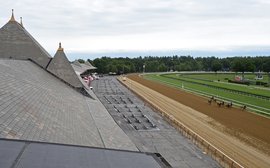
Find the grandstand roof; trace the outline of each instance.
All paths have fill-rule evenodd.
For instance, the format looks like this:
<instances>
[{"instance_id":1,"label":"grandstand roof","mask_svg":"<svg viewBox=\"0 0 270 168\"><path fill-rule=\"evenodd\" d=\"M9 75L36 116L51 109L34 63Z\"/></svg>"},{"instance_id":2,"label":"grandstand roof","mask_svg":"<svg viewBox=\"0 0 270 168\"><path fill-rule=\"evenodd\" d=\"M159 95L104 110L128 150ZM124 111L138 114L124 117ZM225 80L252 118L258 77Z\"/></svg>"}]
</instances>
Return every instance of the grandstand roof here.
<instances>
[{"instance_id":1,"label":"grandstand roof","mask_svg":"<svg viewBox=\"0 0 270 168\"><path fill-rule=\"evenodd\" d=\"M85 63L79 63L78 60L76 60L71 64L73 68L76 73L77 74L79 75L85 73L86 71L93 70L97 69L97 68L93 66L90 62L86 61Z\"/></svg>"},{"instance_id":2,"label":"grandstand roof","mask_svg":"<svg viewBox=\"0 0 270 168\"><path fill-rule=\"evenodd\" d=\"M33 38L21 24L16 21L13 12L10 20L1 28L0 29L0 58L4 58L23 59L30 59L32 60L44 68L46 67L51 57L45 49Z\"/></svg>"},{"instance_id":3,"label":"grandstand roof","mask_svg":"<svg viewBox=\"0 0 270 168\"><path fill-rule=\"evenodd\" d=\"M96 99L92 99L81 94L31 61L23 60L0 59L0 138L6 138L52 142L81 145L111 148L137 150L135 146L113 120L103 105Z\"/></svg>"}]
</instances>

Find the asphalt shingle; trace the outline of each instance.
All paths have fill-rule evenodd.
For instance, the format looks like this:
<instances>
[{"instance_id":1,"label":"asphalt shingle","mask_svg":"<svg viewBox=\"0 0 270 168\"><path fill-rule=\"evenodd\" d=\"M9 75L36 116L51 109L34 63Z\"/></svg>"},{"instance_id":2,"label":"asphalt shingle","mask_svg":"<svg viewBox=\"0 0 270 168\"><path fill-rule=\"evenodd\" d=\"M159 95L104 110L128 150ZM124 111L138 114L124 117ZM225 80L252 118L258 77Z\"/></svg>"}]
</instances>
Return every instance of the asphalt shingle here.
<instances>
[{"instance_id":1,"label":"asphalt shingle","mask_svg":"<svg viewBox=\"0 0 270 168\"><path fill-rule=\"evenodd\" d=\"M26 29L21 26L18 22L14 21L9 21L8 23L3 26L0 30L0 57L3 58L24 59L29 59L29 58L36 62L37 64L45 68L49 61L51 57L45 49L28 33Z\"/></svg>"},{"instance_id":2,"label":"asphalt shingle","mask_svg":"<svg viewBox=\"0 0 270 168\"><path fill-rule=\"evenodd\" d=\"M5 138L31 140L62 143L111 148L137 150L135 146L117 125L99 101L84 96L32 62L31 61L0 59L0 132L0 136ZM114 132L115 134L106 135L106 132Z\"/></svg>"}]
</instances>

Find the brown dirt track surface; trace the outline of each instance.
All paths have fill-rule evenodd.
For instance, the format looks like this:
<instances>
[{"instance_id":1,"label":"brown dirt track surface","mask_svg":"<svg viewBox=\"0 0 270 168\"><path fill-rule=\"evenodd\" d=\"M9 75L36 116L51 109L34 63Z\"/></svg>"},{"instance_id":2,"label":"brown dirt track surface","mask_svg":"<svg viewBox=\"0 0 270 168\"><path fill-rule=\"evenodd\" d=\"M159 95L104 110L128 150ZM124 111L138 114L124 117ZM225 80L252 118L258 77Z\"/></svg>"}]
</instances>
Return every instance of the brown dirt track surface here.
<instances>
[{"instance_id":1,"label":"brown dirt track surface","mask_svg":"<svg viewBox=\"0 0 270 168\"><path fill-rule=\"evenodd\" d=\"M270 159L269 155L270 151L270 119L262 116L247 112L237 108L233 108L219 107L215 104L209 105L206 98L202 97L174 88L155 82L150 81L136 75L130 75L129 78L171 99L166 102L167 100L160 95L153 96L156 93L150 90L151 94L147 94L147 89L133 83L133 87L137 86L135 92L141 90L141 96L144 96L160 106L164 104L166 110L170 108L170 113L186 125L187 125L197 133L216 146L221 148L228 155L247 167L270 167ZM173 106L168 106L168 104L176 104ZM179 105L174 103L179 101ZM187 106L192 108L192 109L185 107ZM208 131L205 130L206 127Z\"/></svg>"}]
</instances>

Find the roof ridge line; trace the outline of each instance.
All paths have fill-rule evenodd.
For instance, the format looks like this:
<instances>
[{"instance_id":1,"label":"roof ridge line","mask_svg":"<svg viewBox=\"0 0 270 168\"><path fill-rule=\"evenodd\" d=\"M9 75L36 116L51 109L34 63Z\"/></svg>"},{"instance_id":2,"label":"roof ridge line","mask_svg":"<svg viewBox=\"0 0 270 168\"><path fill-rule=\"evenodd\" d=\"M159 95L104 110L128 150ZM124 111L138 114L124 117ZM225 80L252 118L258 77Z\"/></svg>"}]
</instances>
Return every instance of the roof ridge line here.
<instances>
[{"instance_id":1,"label":"roof ridge line","mask_svg":"<svg viewBox=\"0 0 270 168\"><path fill-rule=\"evenodd\" d=\"M35 41L35 39L25 28L21 26L22 30L25 31L25 32L29 37L32 41L33 40L34 43L33 44L35 45L45 53L48 57L48 58L52 58L52 56L38 43L36 39ZM19 22L18 24L20 25Z\"/></svg>"}]
</instances>

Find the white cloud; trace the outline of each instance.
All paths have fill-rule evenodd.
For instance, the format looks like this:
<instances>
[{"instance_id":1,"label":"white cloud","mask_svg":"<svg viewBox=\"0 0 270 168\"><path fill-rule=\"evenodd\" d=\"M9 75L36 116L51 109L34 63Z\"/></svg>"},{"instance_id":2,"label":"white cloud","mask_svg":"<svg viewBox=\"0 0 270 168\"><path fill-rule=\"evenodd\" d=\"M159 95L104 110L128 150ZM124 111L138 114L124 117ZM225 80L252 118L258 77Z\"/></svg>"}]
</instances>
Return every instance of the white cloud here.
<instances>
[{"instance_id":1,"label":"white cloud","mask_svg":"<svg viewBox=\"0 0 270 168\"><path fill-rule=\"evenodd\" d=\"M0 0L1 5L0 18L0 24L5 23L10 16L10 10L14 7L16 17L24 16L24 24L27 29L49 52L53 53L57 47L58 42L62 41L67 51L74 52L92 52L140 50L165 50L176 49L199 50L229 50L240 47L255 46L258 48L266 46L270 46L270 4L268 0L195 0L56 0L18 0L8 1Z\"/></svg>"}]
</instances>

